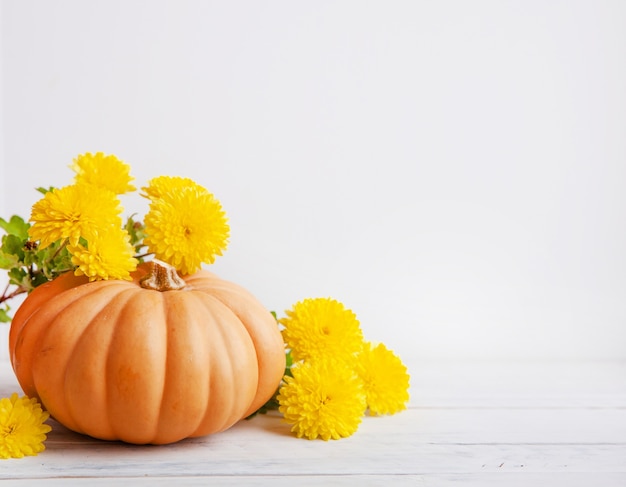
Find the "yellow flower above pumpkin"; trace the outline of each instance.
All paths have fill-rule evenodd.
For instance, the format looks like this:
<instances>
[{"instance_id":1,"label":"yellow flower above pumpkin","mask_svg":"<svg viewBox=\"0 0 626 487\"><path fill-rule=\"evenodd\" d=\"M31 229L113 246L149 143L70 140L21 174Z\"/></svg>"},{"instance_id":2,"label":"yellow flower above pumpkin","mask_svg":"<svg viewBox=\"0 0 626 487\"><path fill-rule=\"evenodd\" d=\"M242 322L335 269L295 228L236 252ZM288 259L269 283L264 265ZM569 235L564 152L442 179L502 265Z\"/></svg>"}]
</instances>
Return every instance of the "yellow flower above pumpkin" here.
<instances>
[{"instance_id":1,"label":"yellow flower above pumpkin","mask_svg":"<svg viewBox=\"0 0 626 487\"><path fill-rule=\"evenodd\" d=\"M117 194L122 194L137 190L130 182L135 178L130 176L130 166L119 159L114 155L106 155L102 152L98 152L94 154L87 153L77 156L70 167L76 173L75 180L77 184L84 183L91 184L105 188Z\"/></svg>"},{"instance_id":2,"label":"yellow flower above pumpkin","mask_svg":"<svg viewBox=\"0 0 626 487\"><path fill-rule=\"evenodd\" d=\"M407 369L398 356L381 343L375 345L368 341L358 356L356 368L359 377L362 381L370 414L375 415L394 414L405 409L409 399L409 385L410 379Z\"/></svg>"},{"instance_id":3,"label":"yellow flower above pumpkin","mask_svg":"<svg viewBox=\"0 0 626 487\"><path fill-rule=\"evenodd\" d=\"M286 310L286 316L278 321L284 326L282 333L286 345L291 351L294 361L317 359L321 357L332 357L338 359L353 360L355 354L359 352L363 345L363 336L360 324L355 314L340 302L330 298L309 298L296 303L291 310Z\"/></svg>"},{"instance_id":4,"label":"yellow flower above pumpkin","mask_svg":"<svg viewBox=\"0 0 626 487\"><path fill-rule=\"evenodd\" d=\"M112 226L121 227L121 215L122 209L119 200L113 191L89 184L74 184L47 192L44 197L33 205L30 220L33 224L28 231L31 239L40 241L40 248L44 248L59 240L69 240L70 245L77 245L80 238L90 240L97 237L101 232L106 231Z\"/></svg>"},{"instance_id":5,"label":"yellow flower above pumpkin","mask_svg":"<svg viewBox=\"0 0 626 487\"><path fill-rule=\"evenodd\" d=\"M216 257L226 249L230 230L225 213L217 199L205 189L197 184L181 187L177 178L170 180L157 178L160 182L159 188L152 187L144 188L151 201L149 210L144 219L146 237L144 242L155 257L173 266L183 275L191 274L200 270L203 263L213 263Z\"/></svg>"},{"instance_id":6,"label":"yellow flower above pumpkin","mask_svg":"<svg viewBox=\"0 0 626 487\"><path fill-rule=\"evenodd\" d=\"M130 243L130 235L118 227L111 227L110 231L89 240L85 246L80 243L75 246L71 245L67 248L72 256L72 263L76 266L75 275L86 275L90 281L105 279L112 279L131 280L130 272L136 269L138 261L134 256L134 248Z\"/></svg>"},{"instance_id":7,"label":"yellow flower above pumpkin","mask_svg":"<svg viewBox=\"0 0 626 487\"><path fill-rule=\"evenodd\" d=\"M292 424L291 430L298 437L312 439L320 438L324 440L337 439L350 436L357 430L362 420L366 406L365 395L361 383L352 368L342 361L320 360L300 363L291 369L292 377L286 376L277 396L280 411L283 415L286 422Z\"/></svg>"},{"instance_id":8,"label":"yellow flower above pumpkin","mask_svg":"<svg viewBox=\"0 0 626 487\"><path fill-rule=\"evenodd\" d=\"M142 188L143 192L141 195L152 200L161 198L165 196L169 193L178 191L189 188L194 188L200 191L208 191L191 179L186 177L172 176L158 176L150 180L147 187Z\"/></svg>"},{"instance_id":9,"label":"yellow flower above pumpkin","mask_svg":"<svg viewBox=\"0 0 626 487\"><path fill-rule=\"evenodd\" d=\"M51 427L44 423L49 417L49 413L43 411L36 399L24 396L20 398L17 393L13 393L10 398L0 398L0 458L19 458L36 455L45 449L46 434L51 431Z\"/></svg>"}]
</instances>

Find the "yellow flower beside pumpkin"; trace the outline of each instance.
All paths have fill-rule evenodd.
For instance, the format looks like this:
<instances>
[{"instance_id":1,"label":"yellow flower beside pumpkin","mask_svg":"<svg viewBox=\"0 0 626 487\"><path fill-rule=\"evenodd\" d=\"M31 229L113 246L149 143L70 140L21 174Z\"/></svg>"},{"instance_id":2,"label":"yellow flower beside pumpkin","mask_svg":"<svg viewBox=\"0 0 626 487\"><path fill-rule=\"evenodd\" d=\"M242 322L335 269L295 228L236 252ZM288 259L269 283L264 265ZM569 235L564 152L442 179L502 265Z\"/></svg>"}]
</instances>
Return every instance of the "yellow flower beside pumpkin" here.
<instances>
[{"instance_id":1,"label":"yellow flower beside pumpkin","mask_svg":"<svg viewBox=\"0 0 626 487\"><path fill-rule=\"evenodd\" d=\"M292 431L300 438L315 439L319 437L324 440L338 439L352 435L358 428L366 408L366 399L362 385L352 368L344 362L328 359L315 361L303 362L292 368L293 377L285 376L285 384L281 387L277 399L280 405L279 410L287 422L292 424Z\"/></svg>"},{"instance_id":2,"label":"yellow flower beside pumpkin","mask_svg":"<svg viewBox=\"0 0 626 487\"><path fill-rule=\"evenodd\" d=\"M0 398L0 458L4 459L11 458L19 458L36 455L45 449L44 442L47 438L46 434L51 431L51 427L44 422L49 418L49 413L43 411L40 405L35 398L19 397L17 393L13 393L10 398Z\"/></svg>"},{"instance_id":3,"label":"yellow flower beside pumpkin","mask_svg":"<svg viewBox=\"0 0 626 487\"><path fill-rule=\"evenodd\" d=\"M328 298L310 298L296 303L279 322L284 328L282 332L284 341L295 362L291 369L292 376L285 376L277 397L280 411L298 437L330 439L336 439L349 436L356 431L366 410L372 415L394 414L406 408L409 398L409 373L400 358L382 344L375 345L365 341L355 314L338 301Z\"/></svg>"}]
</instances>

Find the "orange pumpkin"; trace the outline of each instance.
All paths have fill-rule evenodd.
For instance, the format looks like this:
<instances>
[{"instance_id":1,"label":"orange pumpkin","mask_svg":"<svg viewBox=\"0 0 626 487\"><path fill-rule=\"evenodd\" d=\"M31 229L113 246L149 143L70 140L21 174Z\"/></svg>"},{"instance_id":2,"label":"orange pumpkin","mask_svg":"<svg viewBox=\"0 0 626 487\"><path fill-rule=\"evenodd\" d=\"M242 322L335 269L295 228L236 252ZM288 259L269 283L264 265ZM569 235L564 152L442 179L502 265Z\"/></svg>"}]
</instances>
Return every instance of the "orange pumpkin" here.
<instances>
[{"instance_id":1,"label":"orange pumpkin","mask_svg":"<svg viewBox=\"0 0 626 487\"><path fill-rule=\"evenodd\" d=\"M182 289L174 289L159 265L157 274L149 274L149 265L141 264L131 281L112 280L89 282L84 278L67 273L35 289L20 306L11 324L9 346L14 371L25 394L38 398L56 420L70 429L96 438L140 444L166 444L188 437L202 436L225 430L263 405L276 390L284 372L285 362L284 344L274 318L249 292L204 270L180 279L174 272L169 276L179 280Z\"/></svg>"}]
</instances>

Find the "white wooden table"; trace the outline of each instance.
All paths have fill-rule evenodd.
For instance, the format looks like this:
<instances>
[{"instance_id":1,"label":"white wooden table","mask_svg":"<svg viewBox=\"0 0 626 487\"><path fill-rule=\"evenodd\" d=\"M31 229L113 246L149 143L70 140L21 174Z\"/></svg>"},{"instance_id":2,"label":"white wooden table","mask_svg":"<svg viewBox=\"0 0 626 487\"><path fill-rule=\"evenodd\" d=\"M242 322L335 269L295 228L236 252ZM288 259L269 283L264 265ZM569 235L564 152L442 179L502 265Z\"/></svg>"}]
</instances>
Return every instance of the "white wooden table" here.
<instances>
[{"instance_id":1,"label":"white wooden table","mask_svg":"<svg viewBox=\"0 0 626 487\"><path fill-rule=\"evenodd\" d=\"M337 441L306 440L294 438L278 415L259 416L218 435L162 446L136 446L98 441L69 432L53 421L44 452L33 458L0 460L0 478L3 486L41 483L52 485L269 485L294 487L326 485L529 486L626 486L626 363L531 363L412 362L405 359L412 376L412 394L409 410L392 417L366 417L355 436ZM0 362L0 394L4 397L19 389L7 361Z\"/></svg>"}]
</instances>

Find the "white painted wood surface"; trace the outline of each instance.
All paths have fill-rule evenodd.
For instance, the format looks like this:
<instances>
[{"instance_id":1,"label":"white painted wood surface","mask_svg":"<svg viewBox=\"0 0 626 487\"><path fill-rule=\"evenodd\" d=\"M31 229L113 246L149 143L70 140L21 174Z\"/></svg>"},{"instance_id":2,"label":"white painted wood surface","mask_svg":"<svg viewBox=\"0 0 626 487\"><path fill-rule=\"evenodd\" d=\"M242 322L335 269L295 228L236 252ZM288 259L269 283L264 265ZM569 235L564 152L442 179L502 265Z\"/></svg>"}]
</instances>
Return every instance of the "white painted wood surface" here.
<instances>
[{"instance_id":1,"label":"white painted wood surface","mask_svg":"<svg viewBox=\"0 0 626 487\"><path fill-rule=\"evenodd\" d=\"M413 379L410 409L392 417L365 417L357 433L349 438L330 442L295 439L278 415L271 414L244 421L220 434L166 446L136 446L98 441L69 432L53 421L45 451L36 457L0 461L1 485L31 485L35 482L53 485L232 485L319 486L324 485L533 486L626 486L626 362L548 363L524 362L499 363L407 361ZM0 394L4 397L19 389L7 361L0 363Z\"/></svg>"}]
</instances>

